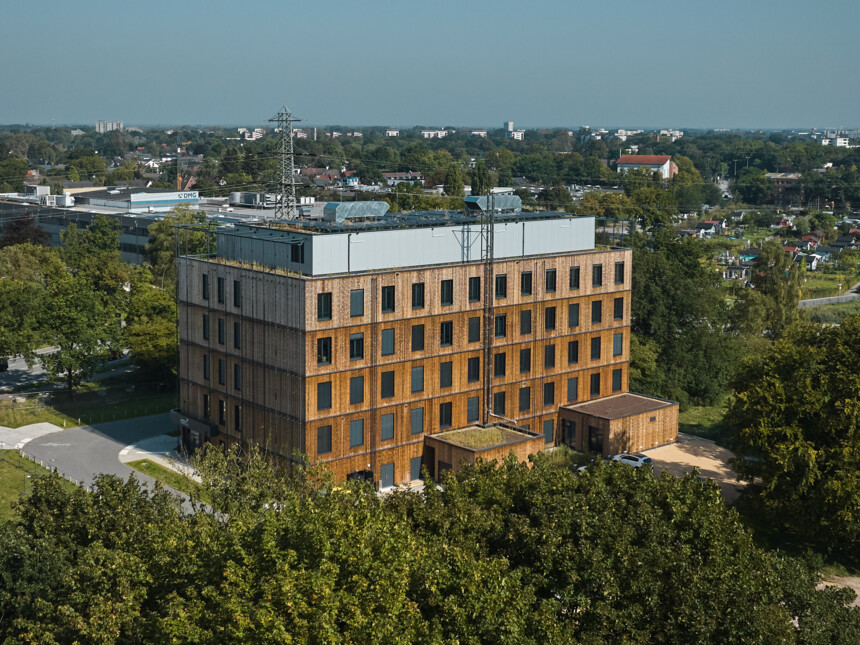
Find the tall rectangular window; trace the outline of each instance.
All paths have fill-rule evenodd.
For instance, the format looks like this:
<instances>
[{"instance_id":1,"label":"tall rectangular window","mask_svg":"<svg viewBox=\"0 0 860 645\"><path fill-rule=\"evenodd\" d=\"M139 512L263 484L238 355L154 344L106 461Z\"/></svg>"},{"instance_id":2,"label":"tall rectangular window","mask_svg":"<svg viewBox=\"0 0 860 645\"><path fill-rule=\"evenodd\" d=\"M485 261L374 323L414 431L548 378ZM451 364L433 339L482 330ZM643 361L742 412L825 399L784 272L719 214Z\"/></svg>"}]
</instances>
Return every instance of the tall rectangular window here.
<instances>
[{"instance_id":1,"label":"tall rectangular window","mask_svg":"<svg viewBox=\"0 0 860 645\"><path fill-rule=\"evenodd\" d=\"M420 480L422 475L422 456L418 456L410 459L410 480L415 481Z\"/></svg>"},{"instance_id":2,"label":"tall rectangular window","mask_svg":"<svg viewBox=\"0 0 860 645\"><path fill-rule=\"evenodd\" d=\"M625 263L623 261L615 263L615 275L614 282L616 285L624 283Z\"/></svg>"},{"instance_id":3,"label":"tall rectangular window","mask_svg":"<svg viewBox=\"0 0 860 645\"><path fill-rule=\"evenodd\" d=\"M350 384L349 388L350 396L350 403L351 405L363 403L364 399L364 376L355 376L350 378Z\"/></svg>"},{"instance_id":4,"label":"tall rectangular window","mask_svg":"<svg viewBox=\"0 0 860 645\"><path fill-rule=\"evenodd\" d=\"M395 330L393 329L383 329L381 333L381 356L393 355L395 352Z\"/></svg>"},{"instance_id":5,"label":"tall rectangular window","mask_svg":"<svg viewBox=\"0 0 860 645\"><path fill-rule=\"evenodd\" d=\"M571 290L576 290L580 289L580 266L572 266L570 269L570 273L569 286Z\"/></svg>"},{"instance_id":6,"label":"tall rectangular window","mask_svg":"<svg viewBox=\"0 0 860 645\"><path fill-rule=\"evenodd\" d=\"M416 393L423 392L424 388L424 370L423 366L416 366L411 368L411 392Z\"/></svg>"},{"instance_id":7,"label":"tall rectangular window","mask_svg":"<svg viewBox=\"0 0 860 645\"><path fill-rule=\"evenodd\" d=\"M554 439L554 419L548 419L543 421L543 432L546 444L553 443Z\"/></svg>"},{"instance_id":8,"label":"tall rectangular window","mask_svg":"<svg viewBox=\"0 0 860 645\"><path fill-rule=\"evenodd\" d=\"M505 416L506 399L504 390L493 394L493 414L500 416Z\"/></svg>"},{"instance_id":9,"label":"tall rectangular window","mask_svg":"<svg viewBox=\"0 0 860 645\"><path fill-rule=\"evenodd\" d=\"M241 307L241 282L237 280L233 280L233 306L239 308Z\"/></svg>"},{"instance_id":10,"label":"tall rectangular window","mask_svg":"<svg viewBox=\"0 0 860 645\"><path fill-rule=\"evenodd\" d=\"M613 336L613 356L621 356L623 352L623 333L614 333Z\"/></svg>"},{"instance_id":11,"label":"tall rectangular window","mask_svg":"<svg viewBox=\"0 0 860 645\"><path fill-rule=\"evenodd\" d=\"M594 264L592 270L592 287L601 287L603 284L603 277L602 264Z\"/></svg>"},{"instance_id":12,"label":"tall rectangular window","mask_svg":"<svg viewBox=\"0 0 860 645\"><path fill-rule=\"evenodd\" d=\"M359 317L364 315L364 289L355 289L350 291L350 317Z\"/></svg>"},{"instance_id":13,"label":"tall rectangular window","mask_svg":"<svg viewBox=\"0 0 860 645\"><path fill-rule=\"evenodd\" d=\"M350 448L361 447L364 443L364 424L363 419L358 419L350 421Z\"/></svg>"},{"instance_id":14,"label":"tall rectangular window","mask_svg":"<svg viewBox=\"0 0 860 645\"><path fill-rule=\"evenodd\" d=\"M496 338L504 338L506 335L506 314L499 314L495 316L494 323L494 334Z\"/></svg>"},{"instance_id":15,"label":"tall rectangular window","mask_svg":"<svg viewBox=\"0 0 860 645\"><path fill-rule=\"evenodd\" d=\"M579 326L579 303L570 303L568 309L568 318L569 328L575 328Z\"/></svg>"},{"instance_id":16,"label":"tall rectangular window","mask_svg":"<svg viewBox=\"0 0 860 645\"><path fill-rule=\"evenodd\" d=\"M204 340L209 340L210 336L210 319L208 314L202 314L202 334Z\"/></svg>"},{"instance_id":17,"label":"tall rectangular window","mask_svg":"<svg viewBox=\"0 0 860 645\"><path fill-rule=\"evenodd\" d=\"M384 441L394 440L394 413L388 413L386 414L382 414L380 418L380 440Z\"/></svg>"},{"instance_id":18,"label":"tall rectangular window","mask_svg":"<svg viewBox=\"0 0 860 645\"><path fill-rule=\"evenodd\" d=\"M522 412L529 411L531 407L531 396L530 387L521 387L519 390L519 411Z\"/></svg>"},{"instance_id":19,"label":"tall rectangular window","mask_svg":"<svg viewBox=\"0 0 860 645\"><path fill-rule=\"evenodd\" d=\"M226 402L223 400L218 400L218 423L221 425L226 425Z\"/></svg>"},{"instance_id":20,"label":"tall rectangular window","mask_svg":"<svg viewBox=\"0 0 860 645\"><path fill-rule=\"evenodd\" d=\"M448 361L440 363L440 388L448 388L453 386L453 364L451 361Z\"/></svg>"},{"instance_id":21,"label":"tall rectangular window","mask_svg":"<svg viewBox=\"0 0 860 645\"><path fill-rule=\"evenodd\" d=\"M320 321L331 320L332 316L332 292L325 292L317 294L317 319Z\"/></svg>"},{"instance_id":22,"label":"tall rectangular window","mask_svg":"<svg viewBox=\"0 0 860 645\"><path fill-rule=\"evenodd\" d=\"M317 454L320 455L330 453L332 449L332 425L317 427Z\"/></svg>"},{"instance_id":23,"label":"tall rectangular window","mask_svg":"<svg viewBox=\"0 0 860 645\"><path fill-rule=\"evenodd\" d=\"M226 282L224 277L217 277L217 302L222 305L225 301Z\"/></svg>"},{"instance_id":24,"label":"tall rectangular window","mask_svg":"<svg viewBox=\"0 0 860 645\"><path fill-rule=\"evenodd\" d=\"M208 274L202 274L202 298L205 300L209 300L209 278Z\"/></svg>"},{"instance_id":25,"label":"tall rectangular window","mask_svg":"<svg viewBox=\"0 0 860 645\"><path fill-rule=\"evenodd\" d=\"M507 297L507 277L505 274L495 275L495 298L502 299Z\"/></svg>"},{"instance_id":26,"label":"tall rectangular window","mask_svg":"<svg viewBox=\"0 0 860 645\"><path fill-rule=\"evenodd\" d=\"M322 337L317 339L317 359L318 365L324 365L331 364L332 360L332 337Z\"/></svg>"},{"instance_id":27,"label":"tall rectangular window","mask_svg":"<svg viewBox=\"0 0 860 645\"><path fill-rule=\"evenodd\" d=\"M349 352L350 360L359 360L364 358L364 342L363 333L350 334L349 343Z\"/></svg>"},{"instance_id":28,"label":"tall rectangular window","mask_svg":"<svg viewBox=\"0 0 860 645\"><path fill-rule=\"evenodd\" d=\"M451 346L453 343L453 321L443 321L440 325L440 346Z\"/></svg>"},{"instance_id":29,"label":"tall rectangular window","mask_svg":"<svg viewBox=\"0 0 860 645\"><path fill-rule=\"evenodd\" d=\"M382 372L380 380L380 397L383 399L393 398L395 393L395 371L385 371L387 372Z\"/></svg>"},{"instance_id":30,"label":"tall rectangular window","mask_svg":"<svg viewBox=\"0 0 860 645\"><path fill-rule=\"evenodd\" d=\"M591 360L599 360L601 357L601 337L593 337L591 340Z\"/></svg>"},{"instance_id":31,"label":"tall rectangular window","mask_svg":"<svg viewBox=\"0 0 860 645\"><path fill-rule=\"evenodd\" d=\"M467 412L466 419L467 423L477 422L479 418L479 397L469 397L467 400Z\"/></svg>"},{"instance_id":32,"label":"tall rectangular window","mask_svg":"<svg viewBox=\"0 0 860 645\"><path fill-rule=\"evenodd\" d=\"M547 269L545 276L545 291L549 293L550 292L555 292L557 284L557 276L556 269Z\"/></svg>"},{"instance_id":33,"label":"tall rectangular window","mask_svg":"<svg viewBox=\"0 0 860 645\"><path fill-rule=\"evenodd\" d=\"M388 286L383 286L381 290L381 307L382 313L391 313L395 312L395 286L392 285Z\"/></svg>"},{"instance_id":34,"label":"tall rectangular window","mask_svg":"<svg viewBox=\"0 0 860 645\"><path fill-rule=\"evenodd\" d=\"M242 419L241 406L234 404L233 408L234 410L234 428L237 432L242 430Z\"/></svg>"},{"instance_id":35,"label":"tall rectangular window","mask_svg":"<svg viewBox=\"0 0 860 645\"><path fill-rule=\"evenodd\" d=\"M621 368L617 368L612 371L612 392L617 392L621 391L622 387L622 372Z\"/></svg>"},{"instance_id":36,"label":"tall rectangular window","mask_svg":"<svg viewBox=\"0 0 860 645\"><path fill-rule=\"evenodd\" d=\"M555 344L547 344L544 349L544 365L545 369L551 369L555 367Z\"/></svg>"},{"instance_id":37,"label":"tall rectangular window","mask_svg":"<svg viewBox=\"0 0 860 645\"><path fill-rule=\"evenodd\" d=\"M579 362L579 341L575 340L568 342L568 364L574 364Z\"/></svg>"},{"instance_id":38,"label":"tall rectangular window","mask_svg":"<svg viewBox=\"0 0 860 645\"><path fill-rule=\"evenodd\" d=\"M424 426L424 408L421 407L410 409L410 434L419 434L423 432Z\"/></svg>"},{"instance_id":39,"label":"tall rectangular window","mask_svg":"<svg viewBox=\"0 0 860 645\"><path fill-rule=\"evenodd\" d=\"M412 309L422 309L425 305L425 286L423 282L412 284Z\"/></svg>"},{"instance_id":40,"label":"tall rectangular window","mask_svg":"<svg viewBox=\"0 0 860 645\"><path fill-rule=\"evenodd\" d=\"M476 382L480 380L480 357L469 357L467 364L467 381L470 383Z\"/></svg>"},{"instance_id":41,"label":"tall rectangular window","mask_svg":"<svg viewBox=\"0 0 860 645\"><path fill-rule=\"evenodd\" d=\"M225 324L225 319L219 318L217 322L218 332L218 340L219 344L224 344L225 342L226 331L225 330L226 325Z\"/></svg>"},{"instance_id":42,"label":"tall rectangular window","mask_svg":"<svg viewBox=\"0 0 860 645\"><path fill-rule=\"evenodd\" d=\"M241 369L241 365L235 362L233 371L234 381L234 390L240 391L242 386Z\"/></svg>"},{"instance_id":43,"label":"tall rectangular window","mask_svg":"<svg viewBox=\"0 0 860 645\"><path fill-rule=\"evenodd\" d=\"M209 354L203 354L203 377L206 381L210 379L210 358Z\"/></svg>"},{"instance_id":44,"label":"tall rectangular window","mask_svg":"<svg viewBox=\"0 0 860 645\"><path fill-rule=\"evenodd\" d=\"M525 348L520 350L520 373L529 373L531 369L531 348Z\"/></svg>"},{"instance_id":45,"label":"tall rectangular window","mask_svg":"<svg viewBox=\"0 0 860 645\"><path fill-rule=\"evenodd\" d=\"M449 279L450 280L441 280L441 304L444 306L448 306L453 305L453 298L454 300L453 291L454 293L453 284L453 280Z\"/></svg>"},{"instance_id":46,"label":"tall rectangular window","mask_svg":"<svg viewBox=\"0 0 860 645\"><path fill-rule=\"evenodd\" d=\"M304 243L290 243L291 255L291 261L299 264L303 264L305 260Z\"/></svg>"},{"instance_id":47,"label":"tall rectangular window","mask_svg":"<svg viewBox=\"0 0 860 645\"><path fill-rule=\"evenodd\" d=\"M413 325L411 329L411 351L423 351L425 346L424 337L425 339L424 331L424 327L423 323L418 325Z\"/></svg>"},{"instance_id":48,"label":"tall rectangular window","mask_svg":"<svg viewBox=\"0 0 860 645\"><path fill-rule=\"evenodd\" d=\"M331 409L332 405L332 385L331 381L326 381L324 382L318 382L317 387L317 409L318 411Z\"/></svg>"},{"instance_id":49,"label":"tall rectangular window","mask_svg":"<svg viewBox=\"0 0 860 645\"><path fill-rule=\"evenodd\" d=\"M439 411L439 424L440 428L446 428L451 427L452 423L452 402L444 402L440 404Z\"/></svg>"},{"instance_id":50,"label":"tall rectangular window","mask_svg":"<svg viewBox=\"0 0 860 645\"><path fill-rule=\"evenodd\" d=\"M545 325L545 331L552 331L556 329L556 306L545 307L545 315L544 319Z\"/></svg>"},{"instance_id":51,"label":"tall rectangular window","mask_svg":"<svg viewBox=\"0 0 860 645\"><path fill-rule=\"evenodd\" d=\"M241 324L238 322L233 322L233 345L235 349L240 349L242 344L241 341Z\"/></svg>"},{"instance_id":52,"label":"tall rectangular window","mask_svg":"<svg viewBox=\"0 0 860 645\"><path fill-rule=\"evenodd\" d=\"M494 355L494 377L504 377L506 372L506 352L501 352Z\"/></svg>"},{"instance_id":53,"label":"tall rectangular window","mask_svg":"<svg viewBox=\"0 0 860 645\"><path fill-rule=\"evenodd\" d=\"M204 419L209 420L211 415L211 398L209 394L203 394L203 415Z\"/></svg>"},{"instance_id":54,"label":"tall rectangular window","mask_svg":"<svg viewBox=\"0 0 860 645\"><path fill-rule=\"evenodd\" d=\"M600 396L600 373L595 373L590 376L590 396Z\"/></svg>"},{"instance_id":55,"label":"tall rectangular window","mask_svg":"<svg viewBox=\"0 0 860 645\"><path fill-rule=\"evenodd\" d=\"M521 273L521 295L526 296L532 295L532 274L529 270Z\"/></svg>"},{"instance_id":56,"label":"tall rectangular window","mask_svg":"<svg viewBox=\"0 0 860 645\"><path fill-rule=\"evenodd\" d=\"M544 407L553 405L555 401L554 390L554 382L546 382L543 386L544 403L543 401Z\"/></svg>"},{"instance_id":57,"label":"tall rectangular window","mask_svg":"<svg viewBox=\"0 0 860 645\"><path fill-rule=\"evenodd\" d=\"M527 335L531 334L532 330L532 314L531 310L520 310L520 335Z\"/></svg>"},{"instance_id":58,"label":"tall rectangular window","mask_svg":"<svg viewBox=\"0 0 860 645\"><path fill-rule=\"evenodd\" d=\"M470 317L468 320L468 343L480 342L480 324L481 320L480 317Z\"/></svg>"},{"instance_id":59,"label":"tall rectangular window","mask_svg":"<svg viewBox=\"0 0 860 645\"><path fill-rule=\"evenodd\" d=\"M624 312L624 297L618 297L614 299L613 306L613 320L618 321L623 320Z\"/></svg>"},{"instance_id":60,"label":"tall rectangular window","mask_svg":"<svg viewBox=\"0 0 860 645\"><path fill-rule=\"evenodd\" d=\"M568 378L567 385L567 398L568 402L578 401L578 377L572 377Z\"/></svg>"},{"instance_id":61,"label":"tall rectangular window","mask_svg":"<svg viewBox=\"0 0 860 645\"><path fill-rule=\"evenodd\" d=\"M226 363L224 359L218 359L218 381L219 385L226 385Z\"/></svg>"},{"instance_id":62,"label":"tall rectangular window","mask_svg":"<svg viewBox=\"0 0 860 645\"><path fill-rule=\"evenodd\" d=\"M468 278L468 296L469 302L479 302L481 298L481 278L478 276L474 276Z\"/></svg>"},{"instance_id":63,"label":"tall rectangular window","mask_svg":"<svg viewBox=\"0 0 860 645\"><path fill-rule=\"evenodd\" d=\"M591 303L592 307L591 314L591 320L592 324L600 324L602 321L602 301L596 300Z\"/></svg>"}]
</instances>

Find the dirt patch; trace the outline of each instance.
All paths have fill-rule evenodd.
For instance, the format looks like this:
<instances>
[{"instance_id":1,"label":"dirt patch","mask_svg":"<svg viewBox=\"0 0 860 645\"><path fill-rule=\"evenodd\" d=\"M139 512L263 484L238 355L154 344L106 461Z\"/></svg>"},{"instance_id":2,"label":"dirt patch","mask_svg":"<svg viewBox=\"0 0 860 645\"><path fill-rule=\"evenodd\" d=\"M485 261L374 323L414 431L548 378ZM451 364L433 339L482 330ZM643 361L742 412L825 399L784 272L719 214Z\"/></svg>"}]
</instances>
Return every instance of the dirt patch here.
<instances>
[{"instance_id":1,"label":"dirt patch","mask_svg":"<svg viewBox=\"0 0 860 645\"><path fill-rule=\"evenodd\" d=\"M738 481L729 461L734 455L728 450L707 439L679 433L677 442L642 452L652 459L655 473L659 473L665 470L676 476L682 476L698 467L701 477L715 480L720 487L727 502L732 503L738 498L745 484Z\"/></svg>"},{"instance_id":2,"label":"dirt patch","mask_svg":"<svg viewBox=\"0 0 860 645\"><path fill-rule=\"evenodd\" d=\"M852 589L856 595L851 606L860 607L860 577L854 576L825 576L819 586L825 586L848 587Z\"/></svg>"}]
</instances>

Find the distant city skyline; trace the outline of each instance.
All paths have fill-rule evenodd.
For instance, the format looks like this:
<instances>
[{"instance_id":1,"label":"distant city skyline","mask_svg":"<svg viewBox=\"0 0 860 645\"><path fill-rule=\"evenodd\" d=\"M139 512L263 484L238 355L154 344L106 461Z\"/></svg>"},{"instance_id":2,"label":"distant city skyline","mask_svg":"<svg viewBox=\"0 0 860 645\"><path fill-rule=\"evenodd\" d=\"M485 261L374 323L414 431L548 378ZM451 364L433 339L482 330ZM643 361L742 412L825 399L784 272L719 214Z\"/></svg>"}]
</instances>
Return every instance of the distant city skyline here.
<instances>
[{"instance_id":1,"label":"distant city skyline","mask_svg":"<svg viewBox=\"0 0 860 645\"><path fill-rule=\"evenodd\" d=\"M285 103L306 125L467 127L498 128L509 119L522 129L581 126L701 129L760 129L855 128L860 126L860 88L854 67L854 27L860 23L860 4L846 0L725 1L719 5L663 0L645 3L622 0L612 4L543 0L526 6L509 0L462 2L441 0L420 8L379 0L359 3L331 0L324 6L259 0L178 4L155 0L143 6L92 0L84 5L46 0L35 8L20 2L2 8L6 29L0 48L5 65L0 68L0 124L82 125L110 119L130 125L263 125Z\"/></svg>"}]
</instances>

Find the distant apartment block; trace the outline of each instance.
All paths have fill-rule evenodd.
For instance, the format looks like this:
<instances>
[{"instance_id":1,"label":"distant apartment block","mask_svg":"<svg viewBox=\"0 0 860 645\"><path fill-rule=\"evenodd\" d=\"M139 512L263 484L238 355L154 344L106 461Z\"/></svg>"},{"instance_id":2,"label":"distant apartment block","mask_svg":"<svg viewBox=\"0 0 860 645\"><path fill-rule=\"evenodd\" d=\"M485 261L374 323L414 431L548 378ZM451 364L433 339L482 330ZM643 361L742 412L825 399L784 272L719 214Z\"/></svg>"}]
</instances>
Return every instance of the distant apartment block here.
<instances>
[{"instance_id":1,"label":"distant apartment block","mask_svg":"<svg viewBox=\"0 0 860 645\"><path fill-rule=\"evenodd\" d=\"M488 137L487 136L487 130L471 130L469 133L470 136L474 136L484 138Z\"/></svg>"},{"instance_id":2,"label":"distant apartment block","mask_svg":"<svg viewBox=\"0 0 860 645\"><path fill-rule=\"evenodd\" d=\"M386 137L399 137L400 131L397 129L386 129L385 134Z\"/></svg>"},{"instance_id":3,"label":"distant apartment block","mask_svg":"<svg viewBox=\"0 0 860 645\"><path fill-rule=\"evenodd\" d=\"M123 130L124 124L120 121L106 121L100 120L96 122L96 131L99 133L105 133L113 131L119 131Z\"/></svg>"},{"instance_id":4,"label":"distant apartment block","mask_svg":"<svg viewBox=\"0 0 860 645\"><path fill-rule=\"evenodd\" d=\"M443 129L438 130L422 130L421 133L423 138L428 139L439 138L443 138L448 135L448 131Z\"/></svg>"},{"instance_id":5,"label":"distant apartment block","mask_svg":"<svg viewBox=\"0 0 860 645\"><path fill-rule=\"evenodd\" d=\"M622 155L616 162L617 172L624 173L632 169L640 169L644 168L653 172L659 172L663 179L670 179L678 173L678 168L669 155Z\"/></svg>"}]
</instances>

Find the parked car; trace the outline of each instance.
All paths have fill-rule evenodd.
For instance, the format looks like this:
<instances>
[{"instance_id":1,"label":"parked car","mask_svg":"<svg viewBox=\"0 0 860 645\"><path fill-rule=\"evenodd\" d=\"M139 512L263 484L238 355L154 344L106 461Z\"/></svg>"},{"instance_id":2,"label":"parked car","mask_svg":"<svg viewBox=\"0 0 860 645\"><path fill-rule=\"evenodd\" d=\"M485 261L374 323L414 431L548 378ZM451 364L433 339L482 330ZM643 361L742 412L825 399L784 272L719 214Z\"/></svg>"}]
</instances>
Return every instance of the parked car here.
<instances>
[{"instance_id":1,"label":"parked car","mask_svg":"<svg viewBox=\"0 0 860 645\"><path fill-rule=\"evenodd\" d=\"M652 465L652 461L650 457L625 453L621 453L612 457L612 461L618 462L637 468L647 465Z\"/></svg>"}]
</instances>

